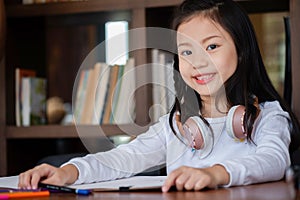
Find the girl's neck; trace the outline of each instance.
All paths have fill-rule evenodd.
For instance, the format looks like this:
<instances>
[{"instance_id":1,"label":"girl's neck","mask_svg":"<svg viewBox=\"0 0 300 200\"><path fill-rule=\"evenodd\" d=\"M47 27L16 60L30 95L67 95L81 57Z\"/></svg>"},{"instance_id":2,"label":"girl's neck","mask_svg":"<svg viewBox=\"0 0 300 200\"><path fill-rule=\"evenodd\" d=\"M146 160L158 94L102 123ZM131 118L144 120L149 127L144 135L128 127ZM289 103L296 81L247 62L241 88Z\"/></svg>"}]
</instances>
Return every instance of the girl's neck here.
<instances>
[{"instance_id":1,"label":"girl's neck","mask_svg":"<svg viewBox=\"0 0 300 200\"><path fill-rule=\"evenodd\" d=\"M219 96L217 102L216 99L217 98L211 97L207 98L202 98L202 102L203 108L202 106L201 112L202 116L208 118L213 118L226 116L226 115L228 111L228 105L225 97L221 98Z\"/></svg>"}]
</instances>

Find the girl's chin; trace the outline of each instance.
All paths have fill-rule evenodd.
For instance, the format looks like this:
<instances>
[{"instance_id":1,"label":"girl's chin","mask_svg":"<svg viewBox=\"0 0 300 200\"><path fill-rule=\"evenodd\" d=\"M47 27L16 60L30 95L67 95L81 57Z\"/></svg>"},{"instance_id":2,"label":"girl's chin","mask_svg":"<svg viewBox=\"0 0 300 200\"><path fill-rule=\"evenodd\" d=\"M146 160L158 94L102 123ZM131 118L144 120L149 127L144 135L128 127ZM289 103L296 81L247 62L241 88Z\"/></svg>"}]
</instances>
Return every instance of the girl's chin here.
<instances>
[{"instance_id":1,"label":"girl's chin","mask_svg":"<svg viewBox=\"0 0 300 200\"><path fill-rule=\"evenodd\" d=\"M225 95L225 90L221 90L223 87L220 89L220 87L217 91L216 89L209 90L205 89L207 90L196 90L198 94L202 97L211 97L215 96L220 95L220 92L224 92Z\"/></svg>"}]
</instances>

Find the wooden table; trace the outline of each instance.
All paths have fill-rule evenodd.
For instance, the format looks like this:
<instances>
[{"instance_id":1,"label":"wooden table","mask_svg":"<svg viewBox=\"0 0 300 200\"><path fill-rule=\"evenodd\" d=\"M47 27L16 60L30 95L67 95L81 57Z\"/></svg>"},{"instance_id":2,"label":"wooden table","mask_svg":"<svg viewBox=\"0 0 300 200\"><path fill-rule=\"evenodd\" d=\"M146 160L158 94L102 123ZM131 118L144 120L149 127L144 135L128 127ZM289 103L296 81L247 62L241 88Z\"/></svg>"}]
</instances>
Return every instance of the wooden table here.
<instances>
[{"instance_id":1,"label":"wooden table","mask_svg":"<svg viewBox=\"0 0 300 200\"><path fill-rule=\"evenodd\" d=\"M97 192L92 195L88 196L79 196L72 194L63 193L51 194L50 197L36 198L35 199L46 200L44 199L67 200L75 199L80 200L91 200L95 199L108 200L125 200L129 199L140 200L186 200L251 200L268 200L266 199L275 200L300 200L300 194L298 190L298 196L297 193L291 184L288 184L283 181L267 183L239 187L223 188L214 190L210 190L195 192L192 191L188 192L187 191L181 192L174 191L166 193L163 193L159 191L150 191L128 192Z\"/></svg>"}]
</instances>

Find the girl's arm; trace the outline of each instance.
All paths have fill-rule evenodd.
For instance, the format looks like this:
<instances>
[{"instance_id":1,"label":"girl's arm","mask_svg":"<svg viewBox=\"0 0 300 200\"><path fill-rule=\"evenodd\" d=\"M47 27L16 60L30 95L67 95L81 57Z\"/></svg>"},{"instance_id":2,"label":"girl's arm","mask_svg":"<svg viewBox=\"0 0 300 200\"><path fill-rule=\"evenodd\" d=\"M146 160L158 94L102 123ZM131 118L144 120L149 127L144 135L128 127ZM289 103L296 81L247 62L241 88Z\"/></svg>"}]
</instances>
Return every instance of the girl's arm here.
<instances>
[{"instance_id":1,"label":"girl's arm","mask_svg":"<svg viewBox=\"0 0 300 200\"><path fill-rule=\"evenodd\" d=\"M165 164L166 160L166 132L169 131L168 118L167 115L160 118L160 121L149 128L147 132L140 135L131 142L127 144L119 145L118 147L106 152L101 152L94 154L88 154L87 156L80 158L75 158L66 163L76 166L78 172L78 178L75 184L88 183L100 181L113 180L119 178L129 177L144 171L152 167Z\"/></svg>"},{"instance_id":2,"label":"girl's arm","mask_svg":"<svg viewBox=\"0 0 300 200\"><path fill-rule=\"evenodd\" d=\"M260 121L255 126L255 131L253 135L253 139L255 148L254 152L242 157L232 157L232 159L225 160L219 164L225 167L230 176L230 180L227 186L240 185L246 185L255 183L279 180L283 178L285 171L290 166L289 145L291 140L290 135L290 130L289 117L288 113L282 110L278 102L267 102L263 105L261 113L262 115Z\"/></svg>"}]
</instances>

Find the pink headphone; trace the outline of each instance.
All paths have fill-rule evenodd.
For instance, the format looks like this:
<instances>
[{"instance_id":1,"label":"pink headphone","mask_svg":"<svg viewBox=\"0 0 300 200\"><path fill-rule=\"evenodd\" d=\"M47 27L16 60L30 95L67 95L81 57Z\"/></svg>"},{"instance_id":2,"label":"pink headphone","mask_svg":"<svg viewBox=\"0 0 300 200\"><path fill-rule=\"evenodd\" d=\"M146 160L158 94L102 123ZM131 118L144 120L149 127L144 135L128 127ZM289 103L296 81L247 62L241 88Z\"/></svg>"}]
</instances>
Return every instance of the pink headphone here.
<instances>
[{"instance_id":1,"label":"pink headphone","mask_svg":"<svg viewBox=\"0 0 300 200\"><path fill-rule=\"evenodd\" d=\"M187 141L188 145L192 148L192 151L197 150L201 150L201 157L203 158L207 156L211 152L214 142L213 134L210 128L201 120L199 116L192 116L194 117L189 117L186 121L182 126L183 127L178 127L181 134ZM238 141L243 141L247 136L244 128L245 106L241 105L236 105L229 110L225 124L226 131L230 137ZM259 113L259 107L257 97L254 104L258 108L258 112L256 116L257 117ZM176 121L179 122L180 114L178 111L176 114Z\"/></svg>"}]
</instances>

